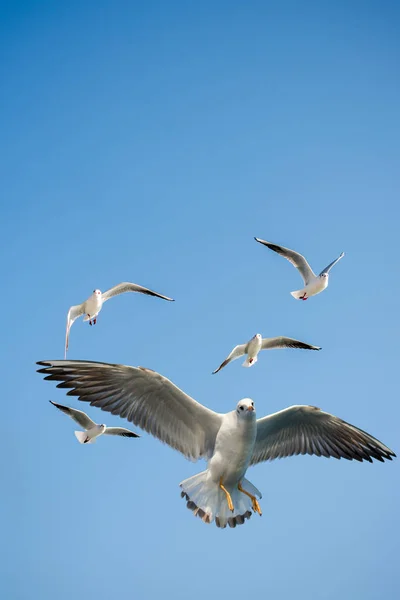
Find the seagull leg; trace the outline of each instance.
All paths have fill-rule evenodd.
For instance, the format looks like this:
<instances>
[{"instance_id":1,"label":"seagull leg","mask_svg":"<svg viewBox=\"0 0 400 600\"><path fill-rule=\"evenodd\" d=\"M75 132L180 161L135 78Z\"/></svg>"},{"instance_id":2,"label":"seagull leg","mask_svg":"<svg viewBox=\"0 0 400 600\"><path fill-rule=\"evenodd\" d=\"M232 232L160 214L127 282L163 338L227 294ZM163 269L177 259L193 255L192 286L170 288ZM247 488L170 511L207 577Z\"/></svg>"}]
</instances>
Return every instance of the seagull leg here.
<instances>
[{"instance_id":1,"label":"seagull leg","mask_svg":"<svg viewBox=\"0 0 400 600\"><path fill-rule=\"evenodd\" d=\"M251 499L253 511L258 513L261 517L262 513L262 512L259 504L255 496L254 496L242 488L242 486L240 482L239 482L238 486L238 490L246 495Z\"/></svg>"},{"instance_id":2,"label":"seagull leg","mask_svg":"<svg viewBox=\"0 0 400 600\"><path fill-rule=\"evenodd\" d=\"M229 493L226 489L222 483L222 476L220 479L219 486L224 492L226 496L228 504L229 510L233 512L234 512L234 508L231 497Z\"/></svg>"},{"instance_id":3,"label":"seagull leg","mask_svg":"<svg viewBox=\"0 0 400 600\"><path fill-rule=\"evenodd\" d=\"M94 318L93 321L93 325L96 325L97 319L98 318Z\"/></svg>"}]
</instances>

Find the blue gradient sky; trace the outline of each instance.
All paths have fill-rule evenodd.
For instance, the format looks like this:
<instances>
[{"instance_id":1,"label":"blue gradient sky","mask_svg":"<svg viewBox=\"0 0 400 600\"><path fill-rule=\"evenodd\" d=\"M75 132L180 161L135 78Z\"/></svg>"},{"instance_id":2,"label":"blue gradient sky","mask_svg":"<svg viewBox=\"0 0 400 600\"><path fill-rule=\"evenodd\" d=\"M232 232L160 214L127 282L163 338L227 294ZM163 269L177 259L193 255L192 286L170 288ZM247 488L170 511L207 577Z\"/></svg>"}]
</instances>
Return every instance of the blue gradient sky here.
<instances>
[{"instance_id":1,"label":"blue gradient sky","mask_svg":"<svg viewBox=\"0 0 400 600\"><path fill-rule=\"evenodd\" d=\"M399 453L398 335L399 270L398 265L400 158L399 4L395 2L117 2L25 2L1 4L0 34L1 226L3 305L2 340L2 518L1 597L18 600L128 597L142 600L265 597L277 599L369 600L398 598L399 515L400 483L398 462L372 465L302 456L263 464L247 472L250 480L263 492L262 519L255 515L244 527L222 531L193 518L179 495L179 481L205 468L203 463L193 464L146 434L139 440L102 438L93 446L81 446L75 441L73 422L50 406L49 399L87 409L35 373L36 360L63 358L66 311L98 287L102 290L127 279L176 298L175 304L144 296L126 295L106 304L95 328L78 321L72 328L69 357L146 366L161 372L196 399L219 411L230 411L244 395L254 398L259 417L296 403L313 403L366 430ZM344 250L347 256L332 270L329 290L305 303L295 301L288 292L301 288L301 280L289 264L253 241L255 235L302 251L318 271ZM233 347L256 334L292 336L323 347L320 353L289 351L263 353L254 369L242 369L237 361L215 376L210 374ZM92 418L114 425L127 423L87 406Z\"/></svg>"}]
</instances>

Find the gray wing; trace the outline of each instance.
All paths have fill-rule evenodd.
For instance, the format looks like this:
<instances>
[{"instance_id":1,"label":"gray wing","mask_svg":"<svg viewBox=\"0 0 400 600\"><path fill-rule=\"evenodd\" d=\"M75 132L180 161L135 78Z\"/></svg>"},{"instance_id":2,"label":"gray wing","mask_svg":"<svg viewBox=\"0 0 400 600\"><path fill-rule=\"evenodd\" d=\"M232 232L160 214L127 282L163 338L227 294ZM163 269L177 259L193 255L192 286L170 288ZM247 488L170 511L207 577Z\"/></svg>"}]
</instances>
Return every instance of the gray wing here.
<instances>
[{"instance_id":1,"label":"gray wing","mask_svg":"<svg viewBox=\"0 0 400 600\"><path fill-rule=\"evenodd\" d=\"M70 389L67 395L76 396L81 400L111 413L125 418L172 447L178 450L188 458L194 460L204 457L209 458L213 453L216 436L221 424L223 416L198 403L166 378L154 371L146 368L87 361L68 361L56 360L37 362L44 367L37 371L46 375L45 379L62 382L56 387Z\"/></svg>"},{"instance_id":2,"label":"gray wing","mask_svg":"<svg viewBox=\"0 0 400 600\"><path fill-rule=\"evenodd\" d=\"M66 331L65 346L65 358L66 358L69 342L69 335L70 329L72 325L76 319L84 314L84 303L79 305L71 306L68 312L67 317Z\"/></svg>"},{"instance_id":3,"label":"gray wing","mask_svg":"<svg viewBox=\"0 0 400 600\"><path fill-rule=\"evenodd\" d=\"M140 437L139 435L125 428L117 427L107 427L105 431L104 432L105 435L113 435L125 437L129 437L136 438Z\"/></svg>"},{"instance_id":4,"label":"gray wing","mask_svg":"<svg viewBox=\"0 0 400 600\"><path fill-rule=\"evenodd\" d=\"M174 301L173 299L136 284L127 282L123 282L111 288L102 294L102 298L104 302L114 296L127 292L137 292L157 297L169 301Z\"/></svg>"},{"instance_id":5,"label":"gray wing","mask_svg":"<svg viewBox=\"0 0 400 600\"><path fill-rule=\"evenodd\" d=\"M314 346L291 338L285 337L279 336L281 337L267 338L262 338L262 350L269 349L294 348L302 349L315 350L320 350L321 347Z\"/></svg>"},{"instance_id":6,"label":"gray wing","mask_svg":"<svg viewBox=\"0 0 400 600\"><path fill-rule=\"evenodd\" d=\"M63 405L58 404L50 400L49 402L59 409L61 411L66 414L86 430L90 429L97 424L91 420L86 413Z\"/></svg>"},{"instance_id":7,"label":"gray wing","mask_svg":"<svg viewBox=\"0 0 400 600\"><path fill-rule=\"evenodd\" d=\"M247 344L243 344L241 345L237 345L228 356L215 371L211 373L214 374L218 372L228 364L232 361L235 360L246 353Z\"/></svg>"},{"instance_id":8,"label":"gray wing","mask_svg":"<svg viewBox=\"0 0 400 600\"><path fill-rule=\"evenodd\" d=\"M276 252L287 259L290 263L296 267L300 273L306 285L316 277L313 271L304 256L294 251L289 249L263 240L255 237L254 239L258 242L266 246L272 250Z\"/></svg>"},{"instance_id":9,"label":"gray wing","mask_svg":"<svg viewBox=\"0 0 400 600\"><path fill-rule=\"evenodd\" d=\"M322 275L324 273L329 273L329 272L334 265L344 256L344 252L342 252L339 257L332 262L326 267L321 271L320 275Z\"/></svg>"},{"instance_id":10,"label":"gray wing","mask_svg":"<svg viewBox=\"0 0 400 600\"><path fill-rule=\"evenodd\" d=\"M258 420L257 421L257 435L251 465L264 461L301 454L305 454L361 461L365 460L371 462L373 458L382 462L386 459L391 460L395 453L371 435L331 414L321 411L318 407L296 405Z\"/></svg>"}]
</instances>

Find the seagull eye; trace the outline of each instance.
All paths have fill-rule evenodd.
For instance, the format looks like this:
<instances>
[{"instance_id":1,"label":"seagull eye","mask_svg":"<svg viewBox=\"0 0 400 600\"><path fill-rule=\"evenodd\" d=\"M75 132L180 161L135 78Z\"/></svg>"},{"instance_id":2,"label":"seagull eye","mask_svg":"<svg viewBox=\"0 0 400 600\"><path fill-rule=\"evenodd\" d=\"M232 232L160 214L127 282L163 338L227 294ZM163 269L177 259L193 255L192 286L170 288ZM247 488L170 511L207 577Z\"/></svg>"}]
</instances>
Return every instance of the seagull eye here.
<instances>
[{"instance_id":1,"label":"seagull eye","mask_svg":"<svg viewBox=\"0 0 400 600\"><path fill-rule=\"evenodd\" d=\"M240 406L240 410L244 410L244 407L242 406Z\"/></svg>"}]
</instances>

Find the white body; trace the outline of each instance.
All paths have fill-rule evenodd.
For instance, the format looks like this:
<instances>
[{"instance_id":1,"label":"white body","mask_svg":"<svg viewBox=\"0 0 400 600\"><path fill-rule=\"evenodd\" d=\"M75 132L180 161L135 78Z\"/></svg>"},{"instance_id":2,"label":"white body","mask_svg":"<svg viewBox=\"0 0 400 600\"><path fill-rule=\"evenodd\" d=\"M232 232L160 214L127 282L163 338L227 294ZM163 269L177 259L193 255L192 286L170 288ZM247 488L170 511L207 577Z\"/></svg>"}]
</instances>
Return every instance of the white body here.
<instances>
[{"instance_id":1,"label":"white body","mask_svg":"<svg viewBox=\"0 0 400 600\"><path fill-rule=\"evenodd\" d=\"M250 367L254 365L257 361L257 356L260 351L262 347L262 338L261 334L256 334L249 342L247 346L247 357L242 366L246 367Z\"/></svg>"},{"instance_id":2,"label":"white body","mask_svg":"<svg viewBox=\"0 0 400 600\"><path fill-rule=\"evenodd\" d=\"M98 315L103 305L103 299L102 294L100 290L95 290L91 296L84 302L84 310L85 316L83 320L86 321L93 319Z\"/></svg>"},{"instance_id":3,"label":"white body","mask_svg":"<svg viewBox=\"0 0 400 600\"><path fill-rule=\"evenodd\" d=\"M257 432L256 415L254 408L245 418L241 418L238 414L237 410L228 413L224 419L216 438L214 454L208 463L208 469L211 480L217 484L222 476L225 487L234 486L243 478L249 465L253 450Z\"/></svg>"},{"instance_id":4,"label":"white body","mask_svg":"<svg viewBox=\"0 0 400 600\"><path fill-rule=\"evenodd\" d=\"M328 286L329 278L329 274L324 274L319 276L314 279L307 285L303 289L296 291L291 292L291 295L296 299L302 299L304 300L310 297L318 294L325 290Z\"/></svg>"},{"instance_id":5,"label":"white body","mask_svg":"<svg viewBox=\"0 0 400 600\"><path fill-rule=\"evenodd\" d=\"M103 434L107 427L103 424L99 424L101 425L96 425L90 429L86 431L74 431L76 437L80 443L94 443L97 437Z\"/></svg>"}]
</instances>

